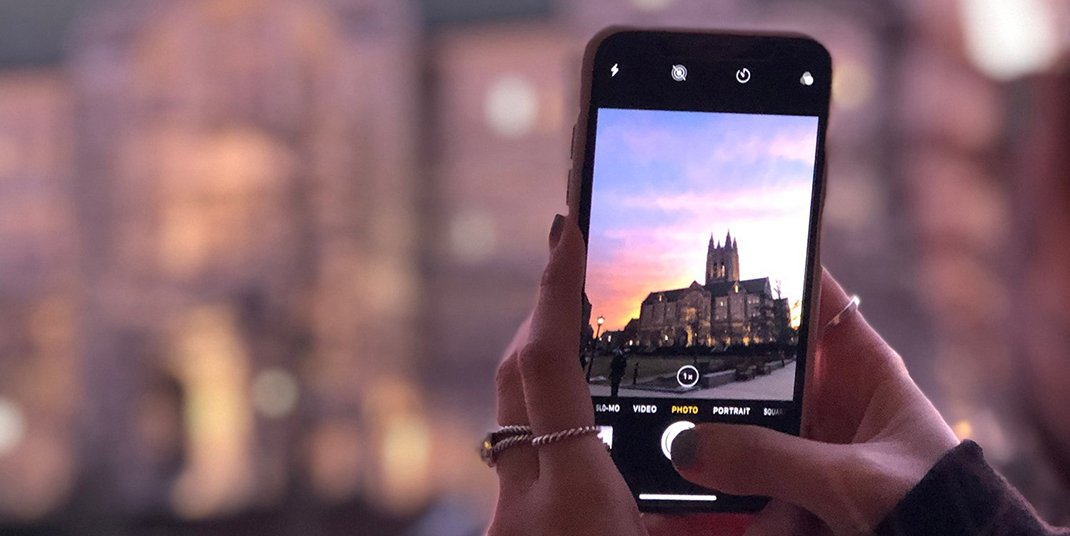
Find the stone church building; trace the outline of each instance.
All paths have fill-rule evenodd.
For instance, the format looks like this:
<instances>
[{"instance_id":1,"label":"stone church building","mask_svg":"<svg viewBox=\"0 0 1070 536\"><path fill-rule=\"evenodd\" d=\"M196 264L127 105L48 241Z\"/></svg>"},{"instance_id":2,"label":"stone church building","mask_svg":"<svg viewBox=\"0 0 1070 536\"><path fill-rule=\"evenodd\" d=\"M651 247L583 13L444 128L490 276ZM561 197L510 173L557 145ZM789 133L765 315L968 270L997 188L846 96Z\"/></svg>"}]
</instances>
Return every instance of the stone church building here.
<instances>
[{"instance_id":1,"label":"stone church building","mask_svg":"<svg viewBox=\"0 0 1070 536\"><path fill-rule=\"evenodd\" d=\"M648 348L671 346L726 346L790 341L792 333L789 324L789 307L787 298L774 297L768 277L741 280L738 243L728 231L723 244L710 238L708 247L704 285L696 282L685 288L650 292L642 303L638 325L638 345Z\"/></svg>"}]
</instances>

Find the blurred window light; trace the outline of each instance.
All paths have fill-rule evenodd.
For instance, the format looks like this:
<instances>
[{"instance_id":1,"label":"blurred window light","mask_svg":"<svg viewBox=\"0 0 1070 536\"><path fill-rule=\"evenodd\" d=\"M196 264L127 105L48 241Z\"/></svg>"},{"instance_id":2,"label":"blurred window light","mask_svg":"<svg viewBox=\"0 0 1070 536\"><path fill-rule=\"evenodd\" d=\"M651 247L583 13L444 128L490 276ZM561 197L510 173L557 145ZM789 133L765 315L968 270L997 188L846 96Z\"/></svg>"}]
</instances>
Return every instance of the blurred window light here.
<instances>
[{"instance_id":1,"label":"blurred window light","mask_svg":"<svg viewBox=\"0 0 1070 536\"><path fill-rule=\"evenodd\" d=\"M449 242L455 257L460 261L468 263L475 263L487 260L492 254L497 244L497 233L494 221L486 212L478 210L467 210L451 218L449 233Z\"/></svg>"},{"instance_id":2,"label":"blurred window light","mask_svg":"<svg viewBox=\"0 0 1070 536\"><path fill-rule=\"evenodd\" d=\"M837 71L832 81L832 90L833 102L837 107L848 110L857 109L866 103L872 94L873 82L871 75L865 66L854 62L842 62L837 67Z\"/></svg>"},{"instance_id":3,"label":"blurred window light","mask_svg":"<svg viewBox=\"0 0 1070 536\"><path fill-rule=\"evenodd\" d=\"M364 409L372 422L374 442L377 446L379 481L374 484L375 494L372 498L386 510L401 514L410 513L425 504L434 484L431 473L434 442L427 412L421 402L421 388L409 378L398 376L381 376L365 397Z\"/></svg>"},{"instance_id":4,"label":"blurred window light","mask_svg":"<svg viewBox=\"0 0 1070 536\"><path fill-rule=\"evenodd\" d=\"M217 515L242 507L254 491L255 476L250 454L254 437L251 403L246 399L249 353L236 313L224 303L193 307L176 322L172 360L176 375L186 391L184 414L187 437L188 460L172 491L172 505L180 517L195 519Z\"/></svg>"},{"instance_id":5,"label":"blurred window light","mask_svg":"<svg viewBox=\"0 0 1070 536\"><path fill-rule=\"evenodd\" d=\"M0 179L18 169L19 163L19 151L16 142L12 136L5 136L4 133L0 133Z\"/></svg>"},{"instance_id":6,"label":"blurred window light","mask_svg":"<svg viewBox=\"0 0 1070 536\"><path fill-rule=\"evenodd\" d=\"M310 479L314 490L323 499L329 502L336 502L349 499L357 492L367 471L362 430L355 423L339 420L327 420L317 423L310 432L306 447L306 453Z\"/></svg>"},{"instance_id":7,"label":"blurred window light","mask_svg":"<svg viewBox=\"0 0 1070 536\"><path fill-rule=\"evenodd\" d=\"M973 428L971 424L968 420L963 419L956 422L953 427L953 430L957 438L961 441L973 437Z\"/></svg>"},{"instance_id":8,"label":"blurred window light","mask_svg":"<svg viewBox=\"0 0 1070 536\"><path fill-rule=\"evenodd\" d=\"M279 368L270 368L264 370L254 377L251 387L251 395L254 408L261 414L270 418L279 418L284 417L292 413L296 407L299 397L299 388L295 377L287 371Z\"/></svg>"},{"instance_id":9,"label":"blurred window light","mask_svg":"<svg viewBox=\"0 0 1070 536\"><path fill-rule=\"evenodd\" d=\"M1043 70L1051 65L1058 53L1058 42L1054 14L1046 0L1018 0L1011 2L1004 0L961 0L960 7L965 31L966 47L971 60L986 74L998 80L1009 80Z\"/></svg>"},{"instance_id":10,"label":"blurred window light","mask_svg":"<svg viewBox=\"0 0 1070 536\"><path fill-rule=\"evenodd\" d=\"M484 106L485 118L491 130L501 136L508 138L516 138L531 132L535 125L539 110L537 93L531 82L518 75L506 75L497 79L490 87L486 95Z\"/></svg>"},{"instance_id":11,"label":"blurred window light","mask_svg":"<svg viewBox=\"0 0 1070 536\"><path fill-rule=\"evenodd\" d=\"M404 512L420 505L426 498L431 484L429 480L432 445L432 439L428 424L420 413L404 413L398 412L386 418L381 446L382 452L383 495L388 507L398 512Z\"/></svg>"},{"instance_id":12,"label":"blurred window light","mask_svg":"<svg viewBox=\"0 0 1070 536\"><path fill-rule=\"evenodd\" d=\"M637 8L643 11L651 12L663 10L671 6L674 2L674 0L631 0L631 3Z\"/></svg>"},{"instance_id":13,"label":"blurred window light","mask_svg":"<svg viewBox=\"0 0 1070 536\"><path fill-rule=\"evenodd\" d=\"M543 18L549 17L553 11L554 0L511 0L507 1L495 0L418 0L417 4L422 9L426 22L431 26L455 25L508 20Z\"/></svg>"},{"instance_id":14,"label":"blurred window light","mask_svg":"<svg viewBox=\"0 0 1070 536\"><path fill-rule=\"evenodd\" d=\"M25 418L22 410L11 400L0 398L0 456L3 456L11 452L21 443L25 436L26 428Z\"/></svg>"}]
</instances>

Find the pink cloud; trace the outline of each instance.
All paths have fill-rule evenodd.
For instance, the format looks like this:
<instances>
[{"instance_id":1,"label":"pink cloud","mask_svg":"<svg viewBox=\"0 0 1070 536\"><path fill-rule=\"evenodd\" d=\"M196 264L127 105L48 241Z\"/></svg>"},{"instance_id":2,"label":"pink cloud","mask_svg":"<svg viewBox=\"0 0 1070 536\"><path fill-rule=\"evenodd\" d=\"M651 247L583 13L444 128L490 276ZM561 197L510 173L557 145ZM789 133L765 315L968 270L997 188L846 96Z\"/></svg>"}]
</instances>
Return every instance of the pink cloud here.
<instances>
[{"instance_id":1,"label":"pink cloud","mask_svg":"<svg viewBox=\"0 0 1070 536\"><path fill-rule=\"evenodd\" d=\"M798 183L788 187L750 191L709 191L700 193L688 192L655 196L637 195L606 200L623 208L656 208L661 210L702 214L724 213L737 210L764 212L769 211L782 212L787 209L808 207L810 198L810 184ZM721 216L722 221L729 218Z\"/></svg>"}]
</instances>

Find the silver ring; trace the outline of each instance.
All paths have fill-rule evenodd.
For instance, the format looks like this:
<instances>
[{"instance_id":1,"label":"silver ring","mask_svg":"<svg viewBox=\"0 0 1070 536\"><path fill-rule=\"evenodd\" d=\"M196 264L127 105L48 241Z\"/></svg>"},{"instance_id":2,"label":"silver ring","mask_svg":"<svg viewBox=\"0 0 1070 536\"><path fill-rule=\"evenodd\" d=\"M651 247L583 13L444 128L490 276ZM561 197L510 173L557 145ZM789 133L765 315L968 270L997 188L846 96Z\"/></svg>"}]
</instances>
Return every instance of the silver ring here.
<instances>
[{"instance_id":1,"label":"silver ring","mask_svg":"<svg viewBox=\"0 0 1070 536\"><path fill-rule=\"evenodd\" d=\"M543 446L566 439L585 435L598 433L601 429L598 425L587 426L574 428L537 436L531 439L532 446L537 447Z\"/></svg>"},{"instance_id":2,"label":"silver ring","mask_svg":"<svg viewBox=\"0 0 1070 536\"><path fill-rule=\"evenodd\" d=\"M482 441L479 450L481 459L490 467L494 467L498 457L503 451L513 446L529 443L534 436L530 427L525 425L507 425L488 433Z\"/></svg>"},{"instance_id":3,"label":"silver ring","mask_svg":"<svg viewBox=\"0 0 1070 536\"><path fill-rule=\"evenodd\" d=\"M838 312L823 328L823 332L841 323L851 314L857 310L860 304L860 299L857 295L853 295L845 307Z\"/></svg>"}]
</instances>

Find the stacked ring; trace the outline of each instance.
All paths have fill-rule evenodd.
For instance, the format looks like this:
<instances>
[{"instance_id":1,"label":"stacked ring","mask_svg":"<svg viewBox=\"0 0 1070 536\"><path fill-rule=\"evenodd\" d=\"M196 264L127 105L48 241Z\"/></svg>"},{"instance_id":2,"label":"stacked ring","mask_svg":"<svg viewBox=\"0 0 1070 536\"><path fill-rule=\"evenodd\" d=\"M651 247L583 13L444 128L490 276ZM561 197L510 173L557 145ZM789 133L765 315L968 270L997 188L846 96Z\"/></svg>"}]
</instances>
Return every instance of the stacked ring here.
<instances>
[{"instance_id":1,"label":"stacked ring","mask_svg":"<svg viewBox=\"0 0 1070 536\"><path fill-rule=\"evenodd\" d=\"M487 434L481 443L480 448L480 457L489 467L493 467L496 463L497 459L501 452L513 446L524 443L529 443L533 437L532 431L529 426L521 425L507 425Z\"/></svg>"},{"instance_id":2,"label":"stacked ring","mask_svg":"<svg viewBox=\"0 0 1070 536\"><path fill-rule=\"evenodd\" d=\"M536 447L540 447L569 438L598 433L601 428L593 424L592 426L587 426L568 429L548 434L537 436L531 440L531 444Z\"/></svg>"},{"instance_id":3,"label":"stacked ring","mask_svg":"<svg viewBox=\"0 0 1070 536\"><path fill-rule=\"evenodd\" d=\"M530 427L521 425L508 425L491 432L484 437L480 447L480 458L490 467L495 466L499 455L505 450L514 446L522 444L529 444L536 448L567 439L600 432L600 427L596 425L573 428L538 436L534 436Z\"/></svg>"}]
</instances>

